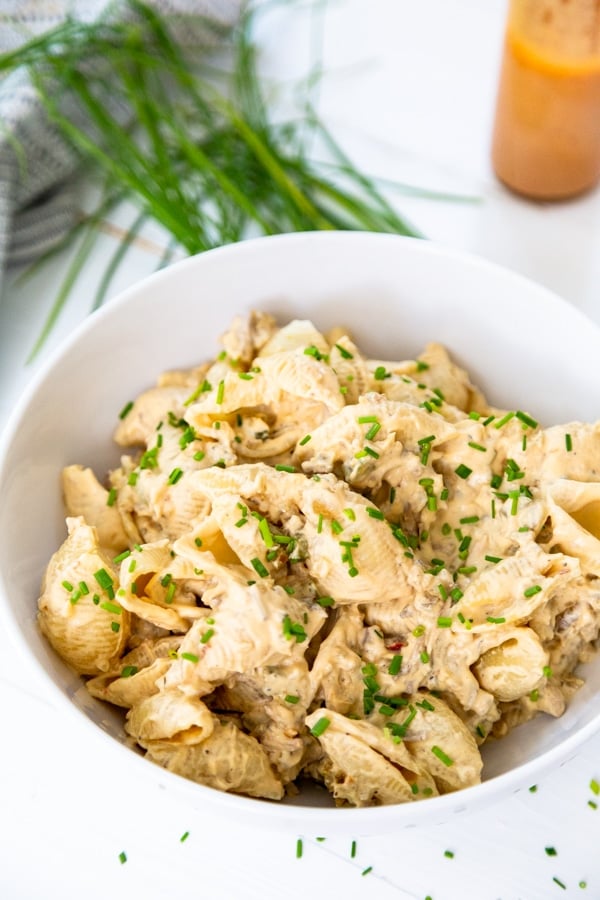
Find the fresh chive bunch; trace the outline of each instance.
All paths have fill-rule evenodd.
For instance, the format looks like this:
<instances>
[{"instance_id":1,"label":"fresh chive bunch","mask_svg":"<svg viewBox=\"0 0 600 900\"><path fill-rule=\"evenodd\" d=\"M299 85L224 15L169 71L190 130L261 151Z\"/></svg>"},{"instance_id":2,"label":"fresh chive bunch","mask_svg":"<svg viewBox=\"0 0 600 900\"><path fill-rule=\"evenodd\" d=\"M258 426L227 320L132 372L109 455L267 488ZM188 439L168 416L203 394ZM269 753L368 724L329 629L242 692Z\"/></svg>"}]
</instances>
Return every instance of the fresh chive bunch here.
<instances>
[{"instance_id":1,"label":"fresh chive bunch","mask_svg":"<svg viewBox=\"0 0 600 900\"><path fill-rule=\"evenodd\" d=\"M98 290L94 306L102 303L111 278L134 237L147 219L155 219L172 237L172 245L192 254L241 239L251 233L271 234L295 231L355 229L419 236L382 195L374 179L357 170L306 101L302 114L286 121L274 121L257 68L257 52L251 37L254 10L247 6L237 27L219 36L231 60L224 70L198 63L173 37L172 24L139 0L128 0L126 21L114 21L107 17L91 24L70 20L0 58L0 72L27 66L48 115L80 155L102 178L102 202L86 224L88 229L34 352L46 337L90 251L94 227L116 201L131 200L140 213L110 262ZM65 112L65 95L84 112L90 126L82 129ZM310 156L316 138L330 158L320 164Z\"/></svg>"}]
</instances>

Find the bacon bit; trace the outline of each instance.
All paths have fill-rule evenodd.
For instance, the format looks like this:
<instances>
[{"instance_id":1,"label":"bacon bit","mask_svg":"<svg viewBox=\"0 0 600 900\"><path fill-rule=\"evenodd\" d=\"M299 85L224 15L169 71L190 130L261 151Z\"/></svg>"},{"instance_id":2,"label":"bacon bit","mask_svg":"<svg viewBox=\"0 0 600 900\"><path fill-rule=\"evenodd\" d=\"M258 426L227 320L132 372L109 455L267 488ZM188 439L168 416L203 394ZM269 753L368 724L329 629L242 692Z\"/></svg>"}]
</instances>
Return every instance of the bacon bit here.
<instances>
[{"instance_id":1,"label":"bacon bit","mask_svg":"<svg viewBox=\"0 0 600 900\"><path fill-rule=\"evenodd\" d=\"M396 651L402 649L402 648L407 645L403 642L399 641L389 644L386 645L386 649L390 650L391 651Z\"/></svg>"}]
</instances>

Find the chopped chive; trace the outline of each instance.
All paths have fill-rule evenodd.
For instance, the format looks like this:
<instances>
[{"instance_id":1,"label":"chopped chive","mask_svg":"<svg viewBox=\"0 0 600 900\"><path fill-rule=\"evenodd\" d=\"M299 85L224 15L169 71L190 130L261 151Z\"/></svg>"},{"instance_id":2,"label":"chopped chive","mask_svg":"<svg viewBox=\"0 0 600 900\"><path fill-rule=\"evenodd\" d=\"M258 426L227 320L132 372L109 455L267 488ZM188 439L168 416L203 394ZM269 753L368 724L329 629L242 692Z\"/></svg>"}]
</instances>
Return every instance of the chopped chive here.
<instances>
[{"instance_id":1,"label":"chopped chive","mask_svg":"<svg viewBox=\"0 0 600 900\"><path fill-rule=\"evenodd\" d=\"M308 434L307 433L298 443L302 446L306 444L312 439L312 435Z\"/></svg>"},{"instance_id":2,"label":"chopped chive","mask_svg":"<svg viewBox=\"0 0 600 900\"><path fill-rule=\"evenodd\" d=\"M465 479L472 473L472 469L465 465L461 463L455 470L455 472L460 478Z\"/></svg>"},{"instance_id":3,"label":"chopped chive","mask_svg":"<svg viewBox=\"0 0 600 900\"><path fill-rule=\"evenodd\" d=\"M566 885L559 879L555 876L554 878L553 876L553 881L560 887L564 890L566 890Z\"/></svg>"},{"instance_id":4,"label":"chopped chive","mask_svg":"<svg viewBox=\"0 0 600 900\"><path fill-rule=\"evenodd\" d=\"M381 428L381 424L379 422L375 422L368 430L365 435L366 440L374 440L377 434Z\"/></svg>"},{"instance_id":5,"label":"chopped chive","mask_svg":"<svg viewBox=\"0 0 600 900\"><path fill-rule=\"evenodd\" d=\"M169 485L173 485L177 483L184 474L182 469L176 466L169 475L167 480Z\"/></svg>"},{"instance_id":6,"label":"chopped chive","mask_svg":"<svg viewBox=\"0 0 600 900\"><path fill-rule=\"evenodd\" d=\"M431 748L431 752L446 766L449 767L453 765L454 761L437 745L433 745Z\"/></svg>"},{"instance_id":7,"label":"chopped chive","mask_svg":"<svg viewBox=\"0 0 600 900\"><path fill-rule=\"evenodd\" d=\"M403 659L402 655L398 654L394 654L388 668L388 673L393 676L399 674L402 664Z\"/></svg>"},{"instance_id":8,"label":"chopped chive","mask_svg":"<svg viewBox=\"0 0 600 900\"><path fill-rule=\"evenodd\" d=\"M492 624L502 624L506 622L506 618L504 617L496 617L488 616L486 621Z\"/></svg>"},{"instance_id":9,"label":"chopped chive","mask_svg":"<svg viewBox=\"0 0 600 900\"><path fill-rule=\"evenodd\" d=\"M120 630L120 623L113 621L111 624L111 628L114 633L118 633Z\"/></svg>"},{"instance_id":10,"label":"chopped chive","mask_svg":"<svg viewBox=\"0 0 600 900\"><path fill-rule=\"evenodd\" d=\"M120 615L122 611L122 608L116 604L107 601L100 604L100 608L106 611L116 615Z\"/></svg>"},{"instance_id":11,"label":"chopped chive","mask_svg":"<svg viewBox=\"0 0 600 900\"><path fill-rule=\"evenodd\" d=\"M513 411L507 413L493 425L497 429L499 429L509 422L510 420L517 414Z\"/></svg>"},{"instance_id":12,"label":"chopped chive","mask_svg":"<svg viewBox=\"0 0 600 900\"><path fill-rule=\"evenodd\" d=\"M121 677L126 678L131 677L138 673L138 667L132 665L128 665L123 668L121 672Z\"/></svg>"},{"instance_id":13,"label":"chopped chive","mask_svg":"<svg viewBox=\"0 0 600 900\"><path fill-rule=\"evenodd\" d=\"M191 662L193 663L197 663L199 659L199 657L195 654L187 652L182 652L181 654L181 658Z\"/></svg>"},{"instance_id":14,"label":"chopped chive","mask_svg":"<svg viewBox=\"0 0 600 900\"><path fill-rule=\"evenodd\" d=\"M545 853L549 856L557 856L557 852L555 848L553 847L545 847Z\"/></svg>"},{"instance_id":15,"label":"chopped chive","mask_svg":"<svg viewBox=\"0 0 600 900\"><path fill-rule=\"evenodd\" d=\"M374 378L379 381L384 380L391 377L391 373L386 370L384 366L378 366L374 371Z\"/></svg>"},{"instance_id":16,"label":"chopped chive","mask_svg":"<svg viewBox=\"0 0 600 900\"><path fill-rule=\"evenodd\" d=\"M525 413L519 410L515 413L516 417L524 424L532 428L538 427L538 422L534 419Z\"/></svg>"},{"instance_id":17,"label":"chopped chive","mask_svg":"<svg viewBox=\"0 0 600 900\"><path fill-rule=\"evenodd\" d=\"M203 633L200 639L200 643L204 644L208 643L213 636L215 632L213 628L208 628L206 632Z\"/></svg>"},{"instance_id":18,"label":"chopped chive","mask_svg":"<svg viewBox=\"0 0 600 900\"><path fill-rule=\"evenodd\" d=\"M380 455L380 454L371 448L366 446L365 445L362 452L366 455L370 456L373 458L378 459Z\"/></svg>"},{"instance_id":19,"label":"chopped chive","mask_svg":"<svg viewBox=\"0 0 600 900\"><path fill-rule=\"evenodd\" d=\"M260 577L265 578L269 576L269 573L267 569L264 565L259 559L255 557L251 560L251 564L254 569Z\"/></svg>"},{"instance_id":20,"label":"chopped chive","mask_svg":"<svg viewBox=\"0 0 600 900\"><path fill-rule=\"evenodd\" d=\"M294 638L298 644L306 640L308 636L307 636L306 632L301 624L292 622L290 617L287 613L284 617L282 625L284 637L288 640Z\"/></svg>"},{"instance_id":21,"label":"chopped chive","mask_svg":"<svg viewBox=\"0 0 600 900\"><path fill-rule=\"evenodd\" d=\"M593 809L597 811L598 805L595 801L591 800L588 800L588 806Z\"/></svg>"},{"instance_id":22,"label":"chopped chive","mask_svg":"<svg viewBox=\"0 0 600 900\"><path fill-rule=\"evenodd\" d=\"M106 570L107 569L102 568L94 573L94 577L100 587L108 592L108 591L113 589L113 580Z\"/></svg>"},{"instance_id":23,"label":"chopped chive","mask_svg":"<svg viewBox=\"0 0 600 900\"><path fill-rule=\"evenodd\" d=\"M121 420L125 418L129 413L132 409L134 404L133 401L129 401L123 408L119 414L119 417Z\"/></svg>"},{"instance_id":24,"label":"chopped chive","mask_svg":"<svg viewBox=\"0 0 600 900\"><path fill-rule=\"evenodd\" d=\"M453 603L455 603L459 601L462 597L463 593L459 588L455 588L450 592L450 596Z\"/></svg>"},{"instance_id":25,"label":"chopped chive","mask_svg":"<svg viewBox=\"0 0 600 900\"><path fill-rule=\"evenodd\" d=\"M380 520L384 520L384 514L378 508L374 507L367 507L367 514L371 517Z\"/></svg>"},{"instance_id":26,"label":"chopped chive","mask_svg":"<svg viewBox=\"0 0 600 900\"><path fill-rule=\"evenodd\" d=\"M131 551L128 549L113 558L113 563L118 564L124 560L131 555Z\"/></svg>"},{"instance_id":27,"label":"chopped chive","mask_svg":"<svg viewBox=\"0 0 600 900\"><path fill-rule=\"evenodd\" d=\"M351 849L350 854L351 858L356 858L357 844L356 840L353 840L351 844Z\"/></svg>"},{"instance_id":28,"label":"chopped chive","mask_svg":"<svg viewBox=\"0 0 600 900\"><path fill-rule=\"evenodd\" d=\"M568 432L565 436L565 444L567 452L573 451L572 450L572 437Z\"/></svg>"},{"instance_id":29,"label":"chopped chive","mask_svg":"<svg viewBox=\"0 0 600 900\"><path fill-rule=\"evenodd\" d=\"M487 555L483 558L487 561L493 563L498 563L502 561L502 558L494 556L488 555Z\"/></svg>"},{"instance_id":30,"label":"chopped chive","mask_svg":"<svg viewBox=\"0 0 600 900\"><path fill-rule=\"evenodd\" d=\"M324 596L325 597L320 597L315 600L320 606L325 607L330 607L334 605L334 600L332 597Z\"/></svg>"},{"instance_id":31,"label":"chopped chive","mask_svg":"<svg viewBox=\"0 0 600 900\"><path fill-rule=\"evenodd\" d=\"M65 589L66 591L70 592L74 590L74 588L73 584L66 580L64 580L63 582L62 580L62 585Z\"/></svg>"},{"instance_id":32,"label":"chopped chive","mask_svg":"<svg viewBox=\"0 0 600 900\"><path fill-rule=\"evenodd\" d=\"M338 350L343 359L354 359L353 354L349 352L346 348L337 343L334 345Z\"/></svg>"},{"instance_id":33,"label":"chopped chive","mask_svg":"<svg viewBox=\"0 0 600 900\"><path fill-rule=\"evenodd\" d=\"M459 555L465 553L469 550L470 545L472 541L472 536L463 536L461 539L458 550L459 550ZM460 557L463 558L465 557Z\"/></svg>"},{"instance_id":34,"label":"chopped chive","mask_svg":"<svg viewBox=\"0 0 600 900\"><path fill-rule=\"evenodd\" d=\"M316 737L321 736L330 725L330 720L326 717L321 717L310 730L312 735Z\"/></svg>"},{"instance_id":35,"label":"chopped chive","mask_svg":"<svg viewBox=\"0 0 600 900\"><path fill-rule=\"evenodd\" d=\"M472 516L470 516L464 517L459 520L461 525L462 524L472 524L477 523L480 519L480 517L476 515Z\"/></svg>"},{"instance_id":36,"label":"chopped chive","mask_svg":"<svg viewBox=\"0 0 600 900\"><path fill-rule=\"evenodd\" d=\"M600 783L595 779L591 779L589 786L591 791L597 796L600 795Z\"/></svg>"},{"instance_id":37,"label":"chopped chive","mask_svg":"<svg viewBox=\"0 0 600 900\"><path fill-rule=\"evenodd\" d=\"M527 598L534 596L542 590L541 586L537 585L534 585L524 590L523 594Z\"/></svg>"},{"instance_id":38,"label":"chopped chive","mask_svg":"<svg viewBox=\"0 0 600 900\"><path fill-rule=\"evenodd\" d=\"M202 383L198 385L191 395L184 401L184 406L187 406L196 401L202 393L208 392L212 390L212 386L205 378Z\"/></svg>"},{"instance_id":39,"label":"chopped chive","mask_svg":"<svg viewBox=\"0 0 600 900\"><path fill-rule=\"evenodd\" d=\"M425 632L426 630L424 625L419 625L414 628L412 632L413 636L418 637L422 636Z\"/></svg>"},{"instance_id":40,"label":"chopped chive","mask_svg":"<svg viewBox=\"0 0 600 900\"><path fill-rule=\"evenodd\" d=\"M538 689L534 689L530 692L529 697L529 699L533 702L537 702L539 698L539 691Z\"/></svg>"},{"instance_id":41,"label":"chopped chive","mask_svg":"<svg viewBox=\"0 0 600 900\"><path fill-rule=\"evenodd\" d=\"M451 627L452 623L452 617L438 617L437 622L437 626L441 628Z\"/></svg>"},{"instance_id":42,"label":"chopped chive","mask_svg":"<svg viewBox=\"0 0 600 900\"><path fill-rule=\"evenodd\" d=\"M468 441L468 446L472 448L481 452L486 452L487 448L483 446L482 445L472 441Z\"/></svg>"},{"instance_id":43,"label":"chopped chive","mask_svg":"<svg viewBox=\"0 0 600 900\"><path fill-rule=\"evenodd\" d=\"M420 654L421 663L426 664L430 661L430 657L428 652L424 649Z\"/></svg>"},{"instance_id":44,"label":"chopped chive","mask_svg":"<svg viewBox=\"0 0 600 900\"><path fill-rule=\"evenodd\" d=\"M289 694L284 697L286 703L292 704L296 704L300 701L300 697L296 695L291 695Z\"/></svg>"},{"instance_id":45,"label":"chopped chive","mask_svg":"<svg viewBox=\"0 0 600 900\"><path fill-rule=\"evenodd\" d=\"M261 518L259 522L259 531L267 548L270 548L274 546L274 540L270 530L268 521L264 518Z\"/></svg>"},{"instance_id":46,"label":"chopped chive","mask_svg":"<svg viewBox=\"0 0 600 900\"><path fill-rule=\"evenodd\" d=\"M123 864L127 862L127 856L125 852L123 851L122 850L119 854L119 860L121 864Z\"/></svg>"},{"instance_id":47,"label":"chopped chive","mask_svg":"<svg viewBox=\"0 0 600 900\"><path fill-rule=\"evenodd\" d=\"M298 838L296 842L296 858L301 858L303 854L303 842L301 838Z\"/></svg>"},{"instance_id":48,"label":"chopped chive","mask_svg":"<svg viewBox=\"0 0 600 900\"><path fill-rule=\"evenodd\" d=\"M281 471L289 473L296 473L297 469L294 466L281 464L276 464L274 468L278 471Z\"/></svg>"},{"instance_id":49,"label":"chopped chive","mask_svg":"<svg viewBox=\"0 0 600 900\"><path fill-rule=\"evenodd\" d=\"M449 850L445 850L447 851L444 851L444 856L451 859L454 858L454 852Z\"/></svg>"},{"instance_id":50,"label":"chopped chive","mask_svg":"<svg viewBox=\"0 0 600 900\"><path fill-rule=\"evenodd\" d=\"M508 495L511 499L511 505L510 514L514 516L518 511L518 502L520 495L520 491L511 491Z\"/></svg>"},{"instance_id":51,"label":"chopped chive","mask_svg":"<svg viewBox=\"0 0 600 900\"><path fill-rule=\"evenodd\" d=\"M372 866L368 866L368 867L364 869L361 873L362 876L365 876L371 872L373 868Z\"/></svg>"},{"instance_id":52,"label":"chopped chive","mask_svg":"<svg viewBox=\"0 0 600 900\"><path fill-rule=\"evenodd\" d=\"M538 789L538 787L537 785L532 785L528 789L530 793L536 793Z\"/></svg>"},{"instance_id":53,"label":"chopped chive","mask_svg":"<svg viewBox=\"0 0 600 900\"><path fill-rule=\"evenodd\" d=\"M434 711L435 707L427 699L423 699L421 702L417 701L415 705L425 710L430 711Z\"/></svg>"}]
</instances>

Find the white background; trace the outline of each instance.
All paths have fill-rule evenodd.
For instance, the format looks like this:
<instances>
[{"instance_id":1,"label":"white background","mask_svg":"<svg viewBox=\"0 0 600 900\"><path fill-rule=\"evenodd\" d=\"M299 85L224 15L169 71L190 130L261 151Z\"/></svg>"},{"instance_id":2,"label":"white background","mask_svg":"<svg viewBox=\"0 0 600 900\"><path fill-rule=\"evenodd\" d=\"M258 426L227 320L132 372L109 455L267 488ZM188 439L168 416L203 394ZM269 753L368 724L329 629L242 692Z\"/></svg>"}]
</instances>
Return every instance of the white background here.
<instances>
[{"instance_id":1,"label":"white background","mask_svg":"<svg viewBox=\"0 0 600 900\"><path fill-rule=\"evenodd\" d=\"M271 833L194 811L162 790L133 782L104 761L92 734L56 711L35 671L4 641L0 643L0 896L6 900L193 897L289 900L309 897L382 898L449 900L539 900L550 898L600 898L600 811L589 807L591 779L600 779L600 737L593 740L559 770L541 780L535 792L522 791L485 810L455 818L452 822L380 837L358 838L355 857L351 858L351 838ZM488 158L505 14L504 0L332 0L322 20L322 55L325 71L319 97L320 116L365 171L410 184L479 197L479 201L458 203L419 199L390 192L396 206L429 238L483 255L529 276L551 288L600 323L600 193L596 191L577 201L554 205L532 204L509 195L494 179ZM88 312L97 283L127 217L126 209L107 222L70 302L36 364L24 364L68 265L68 252L26 279L11 272L0 305L0 423L5 419L34 370ZM263 18L258 34L264 75L285 83L304 75L314 57L310 18L301 2ZM154 269L166 242L159 230L151 228L128 255L113 284L111 294ZM296 859L296 837L303 837L303 857Z\"/></svg>"}]
</instances>

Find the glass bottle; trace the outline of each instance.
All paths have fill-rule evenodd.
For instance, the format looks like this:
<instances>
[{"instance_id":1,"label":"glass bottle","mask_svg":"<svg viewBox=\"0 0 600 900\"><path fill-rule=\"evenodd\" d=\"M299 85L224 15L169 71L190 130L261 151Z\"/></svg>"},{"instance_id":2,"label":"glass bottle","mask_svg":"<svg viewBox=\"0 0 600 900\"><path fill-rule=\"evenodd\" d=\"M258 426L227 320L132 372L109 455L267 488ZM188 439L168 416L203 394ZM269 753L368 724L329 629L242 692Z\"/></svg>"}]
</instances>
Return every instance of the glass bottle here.
<instances>
[{"instance_id":1,"label":"glass bottle","mask_svg":"<svg viewBox=\"0 0 600 900\"><path fill-rule=\"evenodd\" d=\"M563 199L588 191L600 178L600 0L510 0L492 143L492 164L499 179L517 193L536 199Z\"/></svg>"}]
</instances>

